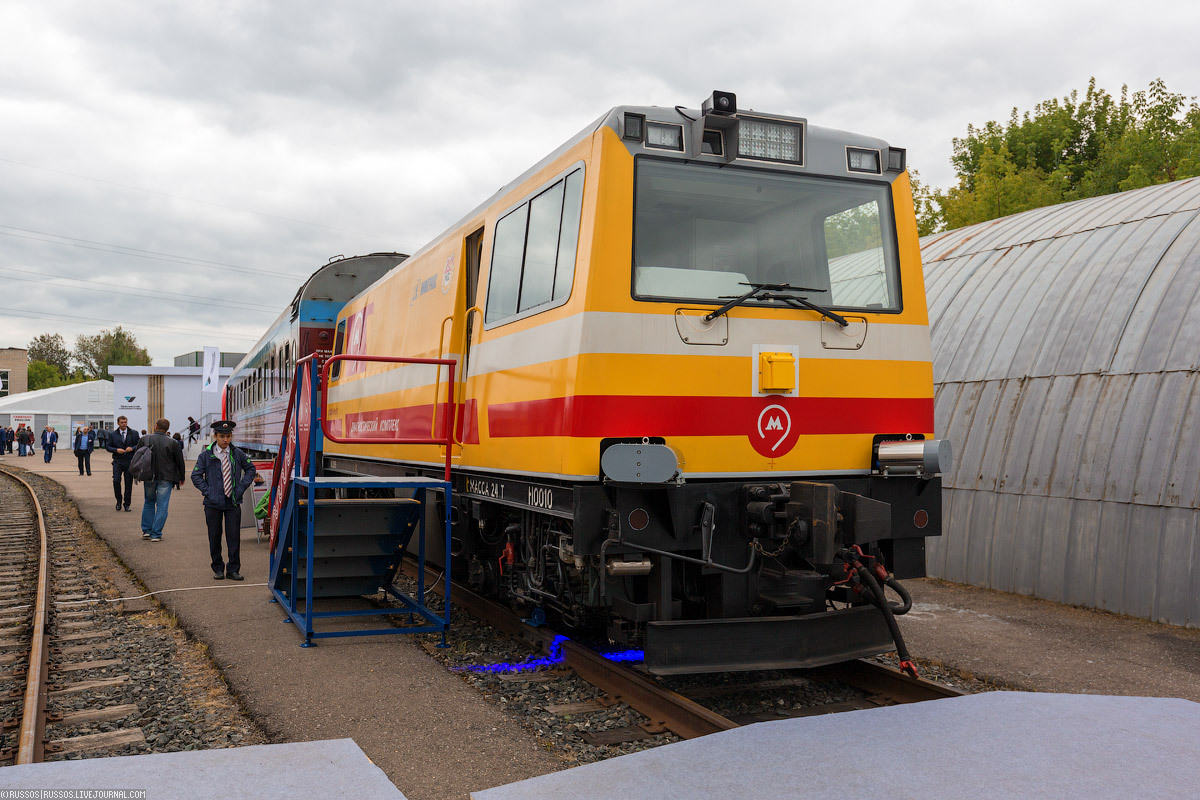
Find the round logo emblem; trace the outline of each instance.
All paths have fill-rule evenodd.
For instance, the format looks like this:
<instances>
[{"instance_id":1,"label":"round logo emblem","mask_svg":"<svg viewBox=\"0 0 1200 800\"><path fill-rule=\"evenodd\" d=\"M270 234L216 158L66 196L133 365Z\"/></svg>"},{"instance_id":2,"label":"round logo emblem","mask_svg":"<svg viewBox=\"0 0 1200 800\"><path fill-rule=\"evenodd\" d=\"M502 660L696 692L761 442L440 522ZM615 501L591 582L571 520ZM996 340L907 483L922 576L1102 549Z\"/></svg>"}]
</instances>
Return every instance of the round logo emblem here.
<instances>
[{"instance_id":1,"label":"round logo emblem","mask_svg":"<svg viewBox=\"0 0 1200 800\"><path fill-rule=\"evenodd\" d=\"M452 255L447 258L442 277L442 283L441 290L443 294L447 294L449 291L453 272L454 256Z\"/></svg>"},{"instance_id":2,"label":"round logo emblem","mask_svg":"<svg viewBox=\"0 0 1200 800\"><path fill-rule=\"evenodd\" d=\"M780 457L791 451L798 439L798 433L794 435L794 428L789 412L781 404L771 404L762 409L757 418L755 430L749 434L749 439L756 452L765 457L770 458Z\"/></svg>"}]
</instances>

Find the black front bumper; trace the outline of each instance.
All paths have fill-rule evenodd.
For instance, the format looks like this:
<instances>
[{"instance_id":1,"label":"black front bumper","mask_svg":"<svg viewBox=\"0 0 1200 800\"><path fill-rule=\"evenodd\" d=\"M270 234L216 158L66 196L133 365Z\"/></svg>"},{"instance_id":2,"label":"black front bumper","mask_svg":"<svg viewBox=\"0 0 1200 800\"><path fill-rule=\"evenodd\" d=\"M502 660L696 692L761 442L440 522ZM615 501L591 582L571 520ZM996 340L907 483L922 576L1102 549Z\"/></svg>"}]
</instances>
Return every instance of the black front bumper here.
<instances>
[{"instance_id":1,"label":"black front bumper","mask_svg":"<svg viewBox=\"0 0 1200 800\"><path fill-rule=\"evenodd\" d=\"M895 646L881 611L872 605L799 616L784 616L664 621L647 623L645 638L645 666L652 673L661 675L770 669L811 668L886 652Z\"/></svg>"}]
</instances>

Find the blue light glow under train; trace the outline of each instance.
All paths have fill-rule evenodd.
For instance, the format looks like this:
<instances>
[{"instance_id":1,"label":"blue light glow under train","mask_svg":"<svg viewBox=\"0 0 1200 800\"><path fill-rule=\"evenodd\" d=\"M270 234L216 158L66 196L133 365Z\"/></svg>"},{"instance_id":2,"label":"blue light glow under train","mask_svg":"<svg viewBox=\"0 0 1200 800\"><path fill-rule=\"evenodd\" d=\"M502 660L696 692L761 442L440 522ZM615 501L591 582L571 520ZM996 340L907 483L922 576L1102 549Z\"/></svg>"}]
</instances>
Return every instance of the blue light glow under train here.
<instances>
[{"instance_id":1,"label":"blue light glow under train","mask_svg":"<svg viewBox=\"0 0 1200 800\"><path fill-rule=\"evenodd\" d=\"M455 666L451 669L458 671L469 671L477 673L516 673L536 670L542 667L549 667L562 663L565 659L562 649L562 642L567 641L568 637L560 635L553 639L547 656L529 658L521 662ZM600 654L606 659L616 662L636 662L644 660L644 651L635 649Z\"/></svg>"}]
</instances>

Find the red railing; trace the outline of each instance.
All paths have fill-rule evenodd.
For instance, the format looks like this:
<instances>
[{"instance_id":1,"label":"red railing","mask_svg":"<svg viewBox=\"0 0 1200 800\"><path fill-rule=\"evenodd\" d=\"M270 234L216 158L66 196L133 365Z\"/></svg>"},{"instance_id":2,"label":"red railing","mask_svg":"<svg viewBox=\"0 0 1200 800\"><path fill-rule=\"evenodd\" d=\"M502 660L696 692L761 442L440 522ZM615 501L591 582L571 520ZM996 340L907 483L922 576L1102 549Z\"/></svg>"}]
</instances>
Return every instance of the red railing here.
<instances>
[{"instance_id":1,"label":"red railing","mask_svg":"<svg viewBox=\"0 0 1200 800\"><path fill-rule=\"evenodd\" d=\"M344 444L438 444L446 446L445 480L449 482L454 430L457 421L457 405L454 395L454 380L456 361L452 359L413 358L341 354L333 356L326 360L322 368L320 422L322 432L329 441ZM329 431L327 411L329 397L331 366L338 361L375 362L406 364L429 364L444 365L448 367L448 391L444 406L443 429L445 433L444 437L400 438L378 438L374 437L358 438L336 436ZM437 408L436 402L432 413L436 420Z\"/></svg>"}]
</instances>

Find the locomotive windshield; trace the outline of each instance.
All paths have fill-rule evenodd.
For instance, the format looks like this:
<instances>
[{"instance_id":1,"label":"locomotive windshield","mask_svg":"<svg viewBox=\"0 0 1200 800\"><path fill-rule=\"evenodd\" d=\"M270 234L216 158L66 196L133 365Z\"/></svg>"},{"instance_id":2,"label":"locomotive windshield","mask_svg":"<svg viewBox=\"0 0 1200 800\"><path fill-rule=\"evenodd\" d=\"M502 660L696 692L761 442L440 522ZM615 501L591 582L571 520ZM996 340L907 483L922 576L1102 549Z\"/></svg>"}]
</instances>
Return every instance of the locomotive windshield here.
<instances>
[{"instance_id":1,"label":"locomotive windshield","mask_svg":"<svg viewBox=\"0 0 1200 800\"><path fill-rule=\"evenodd\" d=\"M804 297L828 307L870 310L900 310L899 277L890 193L888 185L641 158L637 161L634 215L633 292L636 298L687 300L722 303L727 298L746 294L748 283L788 284L805 288ZM776 301L750 299L747 303L780 304Z\"/></svg>"}]
</instances>

